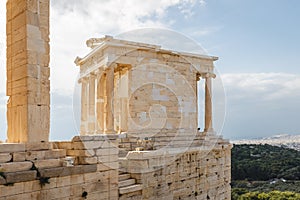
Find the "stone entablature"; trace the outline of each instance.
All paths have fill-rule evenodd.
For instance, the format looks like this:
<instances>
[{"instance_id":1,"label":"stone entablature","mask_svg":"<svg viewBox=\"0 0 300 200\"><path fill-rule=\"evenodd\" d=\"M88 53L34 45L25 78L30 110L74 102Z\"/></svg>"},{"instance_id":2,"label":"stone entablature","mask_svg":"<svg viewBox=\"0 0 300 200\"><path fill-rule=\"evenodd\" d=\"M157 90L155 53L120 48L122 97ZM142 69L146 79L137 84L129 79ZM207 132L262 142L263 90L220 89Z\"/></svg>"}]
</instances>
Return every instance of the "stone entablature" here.
<instances>
[{"instance_id":1,"label":"stone entablature","mask_svg":"<svg viewBox=\"0 0 300 200\"><path fill-rule=\"evenodd\" d=\"M116 39L110 36L106 36L103 38L93 38L87 41L87 45L93 49L89 54L82 58L76 57L75 63L80 66L81 78L88 74L95 72L100 69L104 69L109 66L115 62L126 64L133 66L141 64L144 59L156 59L164 63L168 63L185 64L193 65L196 69L198 71L202 73L214 73L214 67L213 62L219 59L217 58L219 57L188 53L186 52L179 52L163 49L162 50L161 46L129 41Z\"/></svg>"}]
</instances>

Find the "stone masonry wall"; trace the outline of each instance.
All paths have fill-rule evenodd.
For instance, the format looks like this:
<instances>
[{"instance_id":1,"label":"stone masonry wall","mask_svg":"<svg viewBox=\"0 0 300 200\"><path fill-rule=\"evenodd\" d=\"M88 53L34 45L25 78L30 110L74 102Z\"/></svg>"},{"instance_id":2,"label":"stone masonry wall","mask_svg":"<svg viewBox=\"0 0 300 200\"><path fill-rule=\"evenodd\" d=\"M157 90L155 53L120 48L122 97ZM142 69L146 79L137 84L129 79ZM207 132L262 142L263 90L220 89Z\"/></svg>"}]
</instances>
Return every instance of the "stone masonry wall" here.
<instances>
[{"instance_id":1,"label":"stone masonry wall","mask_svg":"<svg viewBox=\"0 0 300 200\"><path fill-rule=\"evenodd\" d=\"M108 138L103 136L88 136L80 137L76 136L69 142L63 142L28 144L0 144L0 200L27 199L45 200L56 199L93 199L97 200L118 199L118 149L112 144L117 141L112 137Z\"/></svg>"},{"instance_id":2,"label":"stone masonry wall","mask_svg":"<svg viewBox=\"0 0 300 200\"><path fill-rule=\"evenodd\" d=\"M0 144L0 200L25 199L73 199L92 199L99 200L104 199L119 200L142 199L148 200L155 199L230 199L230 172L231 162L230 158L231 146L228 141L214 135L203 136L201 140L194 141L190 147L167 148L154 151L131 151L124 159L118 159L118 135L96 135L94 136L77 136L68 142L62 142L27 144ZM142 185L142 190L119 195L118 178L120 172L129 174L137 183Z\"/></svg>"},{"instance_id":3,"label":"stone masonry wall","mask_svg":"<svg viewBox=\"0 0 300 200\"><path fill-rule=\"evenodd\" d=\"M135 178L137 182L143 185L143 189L139 196L135 194L128 194L120 199L145 199L149 200L160 199L175 199L179 200L206 199L218 199L222 200L227 199L231 199L231 189L230 184L231 170L231 145L226 141L222 139L217 139L215 146L207 147L193 147L183 150L179 148L167 151L137 152L139 151L130 152L122 162L121 166L127 169L131 173L131 177Z\"/></svg>"}]
</instances>

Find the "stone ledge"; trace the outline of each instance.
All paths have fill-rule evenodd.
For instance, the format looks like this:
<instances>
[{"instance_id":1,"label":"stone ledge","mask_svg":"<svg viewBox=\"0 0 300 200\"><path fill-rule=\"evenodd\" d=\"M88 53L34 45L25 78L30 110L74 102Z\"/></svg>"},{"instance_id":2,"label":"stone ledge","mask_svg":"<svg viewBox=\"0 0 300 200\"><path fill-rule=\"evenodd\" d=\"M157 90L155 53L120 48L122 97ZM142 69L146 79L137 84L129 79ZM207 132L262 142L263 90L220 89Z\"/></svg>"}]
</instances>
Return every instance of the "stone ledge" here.
<instances>
[{"instance_id":1,"label":"stone ledge","mask_svg":"<svg viewBox=\"0 0 300 200\"><path fill-rule=\"evenodd\" d=\"M25 159L28 160L32 161L37 160L54 159L60 158L64 158L66 155L66 150L62 149L52 149L50 150L46 150L34 151L30 151L26 152Z\"/></svg>"},{"instance_id":2,"label":"stone ledge","mask_svg":"<svg viewBox=\"0 0 300 200\"><path fill-rule=\"evenodd\" d=\"M24 152L25 150L25 144L13 143L1 143L0 146L0 153L4 153L19 152Z\"/></svg>"},{"instance_id":3,"label":"stone ledge","mask_svg":"<svg viewBox=\"0 0 300 200\"><path fill-rule=\"evenodd\" d=\"M5 172L11 172L26 171L31 169L33 165L33 163L28 161L23 161L25 162L12 162L1 164L0 165L0 171Z\"/></svg>"},{"instance_id":4,"label":"stone ledge","mask_svg":"<svg viewBox=\"0 0 300 200\"><path fill-rule=\"evenodd\" d=\"M72 142L90 141L100 141L111 140L115 140L119 138L118 134L101 134L97 135L91 135L81 136L77 136L73 137Z\"/></svg>"},{"instance_id":5,"label":"stone ledge","mask_svg":"<svg viewBox=\"0 0 300 200\"><path fill-rule=\"evenodd\" d=\"M4 173L4 176L6 180L6 183L14 183L28 181L35 180L37 176L37 171L33 170L29 170L29 171L16 172L12 172Z\"/></svg>"},{"instance_id":6,"label":"stone ledge","mask_svg":"<svg viewBox=\"0 0 300 200\"><path fill-rule=\"evenodd\" d=\"M91 165L80 165L68 167L60 167L44 169L40 169L39 172L41 177L50 177L48 178L55 177L69 176L72 175L81 174L95 172L97 171L97 165L95 164Z\"/></svg>"},{"instance_id":7,"label":"stone ledge","mask_svg":"<svg viewBox=\"0 0 300 200\"><path fill-rule=\"evenodd\" d=\"M28 151L32 151L47 150L52 149L52 143L48 142L29 142L31 143L26 143L25 146L25 150Z\"/></svg>"},{"instance_id":8,"label":"stone ledge","mask_svg":"<svg viewBox=\"0 0 300 200\"><path fill-rule=\"evenodd\" d=\"M117 146L113 141L109 140L87 140L86 141L82 141L64 142L54 142L53 145L55 149L75 150L89 150L102 149L106 149L117 148Z\"/></svg>"}]
</instances>

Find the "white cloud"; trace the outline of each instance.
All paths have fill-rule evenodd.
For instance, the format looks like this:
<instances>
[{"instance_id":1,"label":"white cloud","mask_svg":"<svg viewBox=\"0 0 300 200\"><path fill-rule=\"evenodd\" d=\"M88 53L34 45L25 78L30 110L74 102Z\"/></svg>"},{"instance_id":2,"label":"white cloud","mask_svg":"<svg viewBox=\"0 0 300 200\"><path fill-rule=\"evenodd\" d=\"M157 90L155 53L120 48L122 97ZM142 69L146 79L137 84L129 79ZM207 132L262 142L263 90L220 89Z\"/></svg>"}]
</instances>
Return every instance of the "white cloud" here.
<instances>
[{"instance_id":1,"label":"white cloud","mask_svg":"<svg viewBox=\"0 0 300 200\"><path fill-rule=\"evenodd\" d=\"M178 7L180 11L184 16L186 19L192 17L194 14L194 12L192 8L196 5L199 4L200 6L204 6L206 5L206 1L204 0L183 0L181 4Z\"/></svg>"},{"instance_id":2,"label":"white cloud","mask_svg":"<svg viewBox=\"0 0 300 200\"><path fill-rule=\"evenodd\" d=\"M72 90L79 69L77 68L73 62L76 56L84 56L89 50L85 45L85 41L91 37L101 37L106 34L112 35L137 28L146 27L168 27L170 24L162 22L167 9L173 6L183 9L190 9L198 3L203 5L204 0L164 0L160 1L146 0L132 0L128 1L120 0L110 0L106 1L92 0L73 0L72 5L69 0L59 0L61 1L52 0L51 13L51 68L51 86L52 90Z\"/></svg>"},{"instance_id":3,"label":"white cloud","mask_svg":"<svg viewBox=\"0 0 300 200\"><path fill-rule=\"evenodd\" d=\"M274 135L282 133L295 134L299 134L300 125L298 121L300 117L300 75L281 73L245 73L243 74L223 74L222 79L226 92L227 102L226 111L227 109L224 131L223 131L226 137L235 138L251 138Z\"/></svg>"},{"instance_id":4,"label":"white cloud","mask_svg":"<svg viewBox=\"0 0 300 200\"><path fill-rule=\"evenodd\" d=\"M295 98L300 98L300 75L295 74L279 73L245 73L243 74L222 74L222 80L226 89L227 89L229 97L237 100L241 99L258 98L261 100L268 101L280 99Z\"/></svg>"},{"instance_id":5,"label":"white cloud","mask_svg":"<svg viewBox=\"0 0 300 200\"><path fill-rule=\"evenodd\" d=\"M211 27L206 27L201 29L197 28L198 29L193 28L191 29L189 34L194 37L200 37L210 35L219 31L222 30L223 26L209 26Z\"/></svg>"},{"instance_id":6,"label":"white cloud","mask_svg":"<svg viewBox=\"0 0 300 200\"><path fill-rule=\"evenodd\" d=\"M171 7L177 7L183 15L187 15L187 10L192 12L192 8L197 4L204 5L204 0L164 0L160 1L146 0L132 0L128 1L120 0L71 0L51 0L51 8L50 12L51 22L50 36L51 40L51 90L61 90L71 92L79 69L74 65L73 61L77 55L82 56L87 53L89 49L85 45L85 41L91 37L101 37L106 34L112 35L137 28L146 27L167 27L171 25L171 22L163 22L163 18L166 14L166 10ZM6 2L1 0L0 5L0 66L5 66L5 24ZM0 91L5 93L5 67L0 67Z\"/></svg>"}]
</instances>

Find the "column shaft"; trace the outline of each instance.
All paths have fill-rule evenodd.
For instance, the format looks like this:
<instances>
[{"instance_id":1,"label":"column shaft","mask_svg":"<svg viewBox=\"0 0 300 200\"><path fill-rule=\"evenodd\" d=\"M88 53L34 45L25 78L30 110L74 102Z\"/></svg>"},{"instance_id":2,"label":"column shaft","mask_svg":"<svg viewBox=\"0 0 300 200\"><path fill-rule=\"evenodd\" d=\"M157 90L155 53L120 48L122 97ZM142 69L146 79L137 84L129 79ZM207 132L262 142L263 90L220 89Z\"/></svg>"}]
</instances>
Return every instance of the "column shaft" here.
<instances>
[{"instance_id":1,"label":"column shaft","mask_svg":"<svg viewBox=\"0 0 300 200\"><path fill-rule=\"evenodd\" d=\"M103 73L101 76L100 75L98 81L97 86L97 121L98 127L97 125L98 131L99 133L103 133L105 129L105 110L104 106L105 102L105 96L106 74Z\"/></svg>"},{"instance_id":2,"label":"column shaft","mask_svg":"<svg viewBox=\"0 0 300 200\"><path fill-rule=\"evenodd\" d=\"M114 112L113 107L114 89L114 69L111 67L109 67L106 72L106 89L105 87L106 95L105 109L106 117L105 121L106 125L106 129L105 132L108 133L113 133L114 131Z\"/></svg>"},{"instance_id":3,"label":"column shaft","mask_svg":"<svg viewBox=\"0 0 300 200\"><path fill-rule=\"evenodd\" d=\"M88 85L87 80L83 79L82 78L81 85L82 89L81 90L81 117L80 134L82 135L86 135L88 131L87 125L88 121Z\"/></svg>"},{"instance_id":4,"label":"column shaft","mask_svg":"<svg viewBox=\"0 0 300 200\"><path fill-rule=\"evenodd\" d=\"M206 77L205 80L205 131L213 131L212 124L212 92L211 77Z\"/></svg>"},{"instance_id":5,"label":"column shaft","mask_svg":"<svg viewBox=\"0 0 300 200\"><path fill-rule=\"evenodd\" d=\"M96 90L95 89L95 82L96 76L92 74L91 74L89 78L89 98L88 115L88 132L89 134L93 134L95 133L96 113L96 108L95 99L96 101L95 94Z\"/></svg>"}]
</instances>

